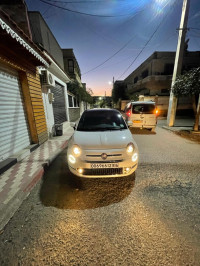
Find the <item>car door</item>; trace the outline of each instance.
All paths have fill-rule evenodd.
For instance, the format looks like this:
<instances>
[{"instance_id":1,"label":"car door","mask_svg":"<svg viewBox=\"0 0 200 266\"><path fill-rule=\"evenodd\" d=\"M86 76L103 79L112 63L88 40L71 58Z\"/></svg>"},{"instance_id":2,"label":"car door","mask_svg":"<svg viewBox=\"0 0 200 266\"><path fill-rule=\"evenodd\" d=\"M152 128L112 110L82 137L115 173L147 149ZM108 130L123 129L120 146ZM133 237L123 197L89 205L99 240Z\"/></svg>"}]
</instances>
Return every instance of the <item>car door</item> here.
<instances>
[{"instance_id":1,"label":"car door","mask_svg":"<svg viewBox=\"0 0 200 266\"><path fill-rule=\"evenodd\" d=\"M157 118L155 112L155 105L153 104L145 104L144 109L144 127L152 127L150 126L154 127L156 126Z\"/></svg>"},{"instance_id":2,"label":"car door","mask_svg":"<svg viewBox=\"0 0 200 266\"><path fill-rule=\"evenodd\" d=\"M131 118L133 125L133 127L143 127L145 121L145 117L143 112L144 108L143 104L133 104L132 109L132 113Z\"/></svg>"}]
</instances>

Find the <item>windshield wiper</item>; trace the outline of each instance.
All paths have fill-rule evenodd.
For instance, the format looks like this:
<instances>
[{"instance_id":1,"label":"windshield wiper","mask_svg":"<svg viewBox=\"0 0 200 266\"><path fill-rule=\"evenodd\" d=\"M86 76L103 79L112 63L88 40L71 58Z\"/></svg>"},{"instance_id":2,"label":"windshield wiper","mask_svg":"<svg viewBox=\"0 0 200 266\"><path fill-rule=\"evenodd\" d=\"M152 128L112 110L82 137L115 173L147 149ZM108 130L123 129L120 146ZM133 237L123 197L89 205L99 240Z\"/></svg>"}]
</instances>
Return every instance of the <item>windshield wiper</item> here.
<instances>
[{"instance_id":1,"label":"windshield wiper","mask_svg":"<svg viewBox=\"0 0 200 266\"><path fill-rule=\"evenodd\" d=\"M79 131L99 131L97 132L102 131L110 131L119 130L123 130L126 128L116 127L104 127L100 128L80 128L76 130Z\"/></svg>"},{"instance_id":2,"label":"windshield wiper","mask_svg":"<svg viewBox=\"0 0 200 266\"><path fill-rule=\"evenodd\" d=\"M99 128L99 130L104 131L108 131L117 130L121 130L121 127L107 127L103 128Z\"/></svg>"}]
</instances>

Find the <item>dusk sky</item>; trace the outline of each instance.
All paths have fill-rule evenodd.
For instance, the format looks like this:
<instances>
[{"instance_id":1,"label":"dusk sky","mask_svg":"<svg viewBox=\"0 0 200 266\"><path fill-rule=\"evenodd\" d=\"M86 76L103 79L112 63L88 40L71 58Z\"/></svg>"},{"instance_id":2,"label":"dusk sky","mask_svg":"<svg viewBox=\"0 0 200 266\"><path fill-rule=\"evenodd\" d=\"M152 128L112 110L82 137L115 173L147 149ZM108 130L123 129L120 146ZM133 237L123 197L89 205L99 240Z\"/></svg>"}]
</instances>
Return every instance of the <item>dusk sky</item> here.
<instances>
[{"instance_id":1,"label":"dusk sky","mask_svg":"<svg viewBox=\"0 0 200 266\"><path fill-rule=\"evenodd\" d=\"M110 96L112 87L112 80L121 80L125 78L132 72L155 51L176 51L178 33L177 28L179 28L183 0L80 0L26 0L29 11L39 11L43 16L48 25L58 42L61 48L73 48L76 57L80 67L82 76L82 82L86 84L87 88L91 88L94 94L101 96L105 95ZM200 50L200 0L191 0L189 13L187 38L190 38L188 50L192 51L196 51ZM77 11L72 12L68 10Z\"/></svg>"}]
</instances>

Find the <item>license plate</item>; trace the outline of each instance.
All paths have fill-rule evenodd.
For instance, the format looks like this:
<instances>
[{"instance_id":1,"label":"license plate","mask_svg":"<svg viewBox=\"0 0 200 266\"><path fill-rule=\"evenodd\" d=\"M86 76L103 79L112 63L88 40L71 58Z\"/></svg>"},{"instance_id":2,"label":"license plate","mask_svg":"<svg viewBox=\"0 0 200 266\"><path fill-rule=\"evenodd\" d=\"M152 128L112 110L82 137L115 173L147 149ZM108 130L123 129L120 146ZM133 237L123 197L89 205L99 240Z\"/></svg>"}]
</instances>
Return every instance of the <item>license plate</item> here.
<instances>
[{"instance_id":1,"label":"license plate","mask_svg":"<svg viewBox=\"0 0 200 266\"><path fill-rule=\"evenodd\" d=\"M133 120L133 123L142 123L142 121L140 120Z\"/></svg>"},{"instance_id":2,"label":"license plate","mask_svg":"<svg viewBox=\"0 0 200 266\"><path fill-rule=\"evenodd\" d=\"M117 163L92 163L91 166L91 168L118 168L119 166L119 164Z\"/></svg>"}]
</instances>

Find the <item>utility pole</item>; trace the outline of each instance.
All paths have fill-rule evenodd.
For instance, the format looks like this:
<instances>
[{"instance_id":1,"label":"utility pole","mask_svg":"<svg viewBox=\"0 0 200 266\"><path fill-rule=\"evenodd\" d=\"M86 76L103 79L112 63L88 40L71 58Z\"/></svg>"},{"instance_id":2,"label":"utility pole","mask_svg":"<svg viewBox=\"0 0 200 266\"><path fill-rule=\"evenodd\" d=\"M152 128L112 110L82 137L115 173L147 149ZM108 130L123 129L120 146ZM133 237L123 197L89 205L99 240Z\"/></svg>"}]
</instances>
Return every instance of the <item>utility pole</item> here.
<instances>
[{"instance_id":1,"label":"utility pole","mask_svg":"<svg viewBox=\"0 0 200 266\"><path fill-rule=\"evenodd\" d=\"M177 76L181 74L182 65L183 59L185 42L185 38L187 30L187 23L189 11L190 0L183 0L183 3L182 12L180 24L178 41L175 59L173 74L172 79L170 96L169 103L167 119L167 123L170 127L174 125L176 112L177 104L177 98L174 96L173 91L173 86Z\"/></svg>"}]
</instances>

